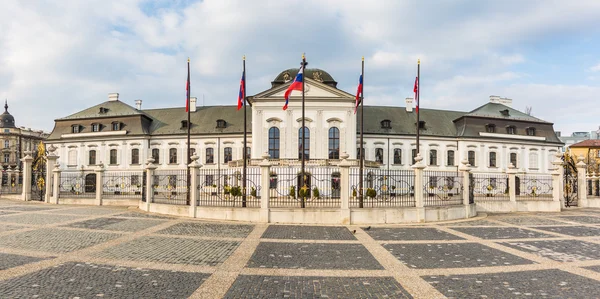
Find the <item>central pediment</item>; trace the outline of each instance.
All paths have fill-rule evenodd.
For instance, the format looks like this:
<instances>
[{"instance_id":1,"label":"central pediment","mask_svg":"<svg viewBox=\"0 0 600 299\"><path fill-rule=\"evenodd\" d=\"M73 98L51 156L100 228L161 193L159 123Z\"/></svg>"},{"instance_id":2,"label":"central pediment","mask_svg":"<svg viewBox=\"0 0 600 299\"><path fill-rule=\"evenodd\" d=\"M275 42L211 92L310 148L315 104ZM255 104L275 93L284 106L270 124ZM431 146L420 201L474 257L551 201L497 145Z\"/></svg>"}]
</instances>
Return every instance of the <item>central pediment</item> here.
<instances>
[{"instance_id":1,"label":"central pediment","mask_svg":"<svg viewBox=\"0 0 600 299\"><path fill-rule=\"evenodd\" d=\"M305 99L335 100L350 100L354 101L355 96L344 91L322 83L308 78L305 78ZM291 82L283 84L259 93L252 97L252 101L269 100L283 100L285 92L291 84ZM302 95L301 91L294 90L291 95L291 99L299 99Z\"/></svg>"}]
</instances>

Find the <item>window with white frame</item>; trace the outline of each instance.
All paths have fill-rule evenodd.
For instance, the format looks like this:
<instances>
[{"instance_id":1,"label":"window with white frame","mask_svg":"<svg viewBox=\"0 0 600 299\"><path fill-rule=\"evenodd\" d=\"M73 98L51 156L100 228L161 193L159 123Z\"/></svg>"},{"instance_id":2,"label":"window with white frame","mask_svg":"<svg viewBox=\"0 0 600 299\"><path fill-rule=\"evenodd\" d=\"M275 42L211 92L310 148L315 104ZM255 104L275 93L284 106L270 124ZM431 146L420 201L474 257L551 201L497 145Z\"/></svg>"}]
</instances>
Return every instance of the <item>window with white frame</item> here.
<instances>
[{"instance_id":1,"label":"window with white frame","mask_svg":"<svg viewBox=\"0 0 600 299\"><path fill-rule=\"evenodd\" d=\"M537 152L533 151L529 153L529 168L532 169L536 169L539 167L538 154Z\"/></svg>"},{"instance_id":2,"label":"window with white frame","mask_svg":"<svg viewBox=\"0 0 600 299\"><path fill-rule=\"evenodd\" d=\"M496 156L497 156L496 152L490 152L489 155L489 167L497 167L496 160Z\"/></svg>"},{"instance_id":3,"label":"window with white frame","mask_svg":"<svg viewBox=\"0 0 600 299\"><path fill-rule=\"evenodd\" d=\"M9 148L10 146L10 141L9 140L5 140L4 143L4 148Z\"/></svg>"},{"instance_id":4,"label":"window with white frame","mask_svg":"<svg viewBox=\"0 0 600 299\"><path fill-rule=\"evenodd\" d=\"M453 150L448 150L447 155L447 166L454 166L455 164L455 151Z\"/></svg>"},{"instance_id":5,"label":"window with white frame","mask_svg":"<svg viewBox=\"0 0 600 299\"><path fill-rule=\"evenodd\" d=\"M68 165L71 166L76 166L77 164L77 150L73 149L68 151Z\"/></svg>"},{"instance_id":6,"label":"window with white frame","mask_svg":"<svg viewBox=\"0 0 600 299\"><path fill-rule=\"evenodd\" d=\"M90 150L88 154L88 164L91 165L95 165L96 163L96 150Z\"/></svg>"},{"instance_id":7,"label":"window with white frame","mask_svg":"<svg viewBox=\"0 0 600 299\"><path fill-rule=\"evenodd\" d=\"M516 168L518 168L517 157L517 153L510 153L509 159L511 164Z\"/></svg>"},{"instance_id":8,"label":"window with white frame","mask_svg":"<svg viewBox=\"0 0 600 299\"><path fill-rule=\"evenodd\" d=\"M398 148L395 148L394 151L394 164L396 164L398 165L402 164L402 150Z\"/></svg>"},{"instance_id":9,"label":"window with white frame","mask_svg":"<svg viewBox=\"0 0 600 299\"><path fill-rule=\"evenodd\" d=\"M170 148L169 151L169 164L177 164L177 149L175 148Z\"/></svg>"},{"instance_id":10,"label":"window with white frame","mask_svg":"<svg viewBox=\"0 0 600 299\"><path fill-rule=\"evenodd\" d=\"M109 153L109 161L110 165L116 165L117 163L117 149L111 149Z\"/></svg>"},{"instance_id":11,"label":"window with white frame","mask_svg":"<svg viewBox=\"0 0 600 299\"><path fill-rule=\"evenodd\" d=\"M475 151L468 151L468 162L472 167L476 167L476 160Z\"/></svg>"},{"instance_id":12,"label":"window with white frame","mask_svg":"<svg viewBox=\"0 0 600 299\"><path fill-rule=\"evenodd\" d=\"M429 155L429 165L435 166L439 165L437 163L437 150L430 150Z\"/></svg>"}]
</instances>

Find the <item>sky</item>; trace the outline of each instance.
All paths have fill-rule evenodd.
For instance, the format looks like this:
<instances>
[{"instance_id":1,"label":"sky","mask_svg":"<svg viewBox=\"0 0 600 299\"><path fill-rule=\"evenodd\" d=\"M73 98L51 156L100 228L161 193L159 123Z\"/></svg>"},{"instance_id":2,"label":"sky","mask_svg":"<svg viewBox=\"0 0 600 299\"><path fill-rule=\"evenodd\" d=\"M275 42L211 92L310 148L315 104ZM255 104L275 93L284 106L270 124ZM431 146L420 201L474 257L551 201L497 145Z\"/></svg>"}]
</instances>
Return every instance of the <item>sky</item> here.
<instances>
[{"instance_id":1,"label":"sky","mask_svg":"<svg viewBox=\"0 0 600 299\"><path fill-rule=\"evenodd\" d=\"M538 1L424 0L420 1L284 0L207 0L203 1L169 0L148 1L140 0L89 0L33 1L2 0L0 4L0 99L7 99L10 113L15 117L17 125L51 131L55 120L106 101L108 93L119 92L121 101L133 105L137 99L143 100L143 109L185 106L187 58L191 59L192 95L198 98L198 105L236 105L243 55L247 57L247 95L253 95L270 88L270 83L282 70L299 66L302 53L306 53L309 67L323 69L331 74L342 90L354 94L360 72L361 56L365 57L365 105L404 106L406 97L411 97L417 66L417 59L421 59L421 107L465 111L470 111L488 102L490 94L513 99L513 108L523 111L532 106L532 115L555 124L555 130L568 134L574 131L590 131L599 129L600 56L600 0Z\"/></svg>"}]
</instances>

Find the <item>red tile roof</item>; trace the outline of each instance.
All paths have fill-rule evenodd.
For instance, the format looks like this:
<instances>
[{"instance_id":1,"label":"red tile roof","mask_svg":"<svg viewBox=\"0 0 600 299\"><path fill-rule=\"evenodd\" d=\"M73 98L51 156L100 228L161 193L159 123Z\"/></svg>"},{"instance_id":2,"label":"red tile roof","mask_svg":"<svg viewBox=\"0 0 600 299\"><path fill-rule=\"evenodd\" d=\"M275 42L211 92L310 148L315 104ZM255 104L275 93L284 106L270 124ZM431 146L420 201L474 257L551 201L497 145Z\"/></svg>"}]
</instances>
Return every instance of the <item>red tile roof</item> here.
<instances>
[{"instance_id":1,"label":"red tile roof","mask_svg":"<svg viewBox=\"0 0 600 299\"><path fill-rule=\"evenodd\" d=\"M589 140L585 140L569 146L571 147L600 147L600 139L591 139Z\"/></svg>"}]
</instances>

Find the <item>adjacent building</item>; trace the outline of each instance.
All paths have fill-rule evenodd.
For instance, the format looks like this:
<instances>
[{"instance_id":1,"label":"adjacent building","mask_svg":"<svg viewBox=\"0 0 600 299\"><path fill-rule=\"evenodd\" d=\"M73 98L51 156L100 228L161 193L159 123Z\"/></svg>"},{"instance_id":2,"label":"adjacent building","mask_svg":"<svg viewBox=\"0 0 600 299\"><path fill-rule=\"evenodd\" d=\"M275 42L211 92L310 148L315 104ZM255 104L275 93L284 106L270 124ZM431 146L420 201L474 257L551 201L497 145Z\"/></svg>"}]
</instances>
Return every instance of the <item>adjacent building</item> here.
<instances>
[{"instance_id":1,"label":"adjacent building","mask_svg":"<svg viewBox=\"0 0 600 299\"><path fill-rule=\"evenodd\" d=\"M531 116L512 108L512 100L494 96L471 111L455 111L420 108L420 124L416 123L416 111L413 107L413 99L407 98L405 107L364 106L364 117L360 108L355 114L355 95L337 88L337 83L329 73L320 69L305 69L305 127L302 129L301 92L293 91L287 111L282 110L284 93L299 69L288 69L280 73L271 83L271 87L249 98L247 130L249 135L246 150L251 158L250 164L255 163L267 152L274 163L292 163L301 157L302 142L306 143L304 156L312 163L336 164L344 151L354 160L360 156L360 130L363 126L364 155L368 165L396 169L408 169L413 164L416 153L416 130L418 125L420 132L420 152L430 169L456 170L461 160L466 159L476 172L502 172L511 163L523 171L545 174L552 166L553 155L563 147L551 123ZM48 140L58 148L60 167L65 171L91 170L101 163L109 170L141 170L147 159L152 157L160 169L180 168L185 166L187 147L186 131L190 125L192 150L206 168L236 167L243 155L243 110L237 111L236 106L215 106L197 107L195 97L191 104L191 123L187 123L187 114L183 107L156 109L142 109L142 101L138 99L133 107L120 100L118 93L112 93L106 101L71 115L57 119Z\"/></svg>"},{"instance_id":2,"label":"adjacent building","mask_svg":"<svg viewBox=\"0 0 600 299\"><path fill-rule=\"evenodd\" d=\"M587 166L587 173L593 173L600 174L600 140L596 139L589 139L570 145L569 149L569 153L573 156L576 162L578 157L583 156L585 162Z\"/></svg>"}]
</instances>

